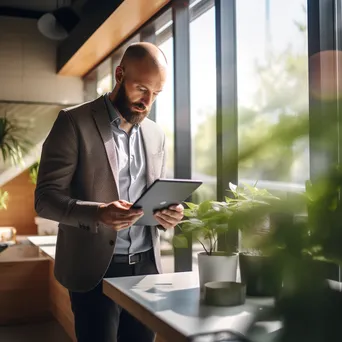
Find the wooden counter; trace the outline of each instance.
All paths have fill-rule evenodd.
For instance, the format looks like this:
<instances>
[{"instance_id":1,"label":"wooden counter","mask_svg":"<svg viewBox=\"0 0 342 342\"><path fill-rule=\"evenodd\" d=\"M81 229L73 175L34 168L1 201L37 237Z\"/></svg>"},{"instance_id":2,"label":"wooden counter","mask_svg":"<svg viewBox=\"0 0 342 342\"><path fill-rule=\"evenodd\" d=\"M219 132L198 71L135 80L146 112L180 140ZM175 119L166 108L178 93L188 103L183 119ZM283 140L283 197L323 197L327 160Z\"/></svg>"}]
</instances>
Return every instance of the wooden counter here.
<instances>
[{"instance_id":1,"label":"wooden counter","mask_svg":"<svg viewBox=\"0 0 342 342\"><path fill-rule=\"evenodd\" d=\"M20 244L9 247L0 254L0 325L4 325L35 322L48 320L54 317L64 329L73 341L76 341L74 330L74 323L73 314L71 310L68 291L58 283L54 276L54 268L55 246L56 237L46 236L27 237L32 244Z\"/></svg>"},{"instance_id":2,"label":"wooden counter","mask_svg":"<svg viewBox=\"0 0 342 342\"><path fill-rule=\"evenodd\" d=\"M68 290L58 283L54 275L55 246L56 242L56 236L32 236L27 238L30 242L39 248L41 255L48 259L49 265L48 279L49 293L49 309L51 313L54 317L64 329L73 341L76 341L76 338L74 330L74 319L70 304Z\"/></svg>"},{"instance_id":3,"label":"wooden counter","mask_svg":"<svg viewBox=\"0 0 342 342\"><path fill-rule=\"evenodd\" d=\"M17 245L8 248L0 253L0 325L4 325L33 322L51 319L51 315L49 307L49 278L50 260L47 256L42 256L38 247L25 245Z\"/></svg>"}]
</instances>

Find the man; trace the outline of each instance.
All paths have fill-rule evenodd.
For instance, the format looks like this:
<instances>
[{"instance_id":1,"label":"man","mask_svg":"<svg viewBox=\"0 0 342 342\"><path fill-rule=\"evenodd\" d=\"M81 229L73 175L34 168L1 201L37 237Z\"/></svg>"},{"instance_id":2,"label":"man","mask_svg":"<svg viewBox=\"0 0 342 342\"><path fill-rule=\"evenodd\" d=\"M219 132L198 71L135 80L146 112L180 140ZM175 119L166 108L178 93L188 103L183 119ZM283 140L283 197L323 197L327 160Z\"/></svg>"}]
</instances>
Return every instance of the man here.
<instances>
[{"instance_id":1,"label":"man","mask_svg":"<svg viewBox=\"0 0 342 342\"><path fill-rule=\"evenodd\" d=\"M154 180L165 176L165 136L155 123L146 118L157 95L162 91L166 77L166 59L158 47L148 43L140 43L129 46L115 72L116 86L112 92L93 101L60 112L43 146L35 197L35 207L39 216L60 222L56 249L55 270L56 279L69 290L72 308L75 319L75 331L79 342L136 342L154 341L153 333L102 293L102 278L109 277L155 274L160 271L160 255L159 230L172 228L179 223L183 216L183 207L179 205L155 214L160 227L142 227L133 224L144 214L139 210L132 209L131 205Z\"/></svg>"}]
</instances>

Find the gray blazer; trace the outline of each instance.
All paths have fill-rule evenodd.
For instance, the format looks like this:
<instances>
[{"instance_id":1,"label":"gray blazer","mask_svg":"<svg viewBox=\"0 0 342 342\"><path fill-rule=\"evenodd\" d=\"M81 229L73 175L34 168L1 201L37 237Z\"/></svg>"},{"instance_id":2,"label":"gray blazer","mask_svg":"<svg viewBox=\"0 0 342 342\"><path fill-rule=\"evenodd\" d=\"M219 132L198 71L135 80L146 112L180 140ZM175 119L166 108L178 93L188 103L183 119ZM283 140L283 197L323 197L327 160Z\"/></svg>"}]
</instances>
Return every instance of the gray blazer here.
<instances>
[{"instance_id":1,"label":"gray blazer","mask_svg":"<svg viewBox=\"0 0 342 342\"><path fill-rule=\"evenodd\" d=\"M103 224L98 224L95 219L98 205L118 200L118 177L115 147L108 114L103 96L94 101L70 108L62 110L59 114L43 146L35 195L35 208L39 216L59 222L59 230L57 240L55 266L55 277L63 286L72 291L84 292L94 288L102 279L112 258L116 237L116 231ZM152 121L146 118L141 125L141 129L145 147L147 166L147 187L156 179L165 177L165 136L161 129ZM161 273L159 231L157 227L151 227L154 251L157 269Z\"/></svg>"}]
</instances>

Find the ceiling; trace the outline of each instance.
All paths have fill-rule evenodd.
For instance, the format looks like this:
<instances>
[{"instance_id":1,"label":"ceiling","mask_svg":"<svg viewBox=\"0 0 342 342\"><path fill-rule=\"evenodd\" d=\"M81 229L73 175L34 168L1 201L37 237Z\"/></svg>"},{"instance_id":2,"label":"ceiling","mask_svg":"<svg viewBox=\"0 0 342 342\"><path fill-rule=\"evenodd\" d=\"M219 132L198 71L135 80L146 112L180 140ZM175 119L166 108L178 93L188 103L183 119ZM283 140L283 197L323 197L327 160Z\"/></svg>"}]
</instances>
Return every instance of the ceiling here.
<instances>
[{"instance_id":1,"label":"ceiling","mask_svg":"<svg viewBox=\"0 0 342 342\"><path fill-rule=\"evenodd\" d=\"M24 17L39 18L43 14L54 10L57 8L65 6L70 6L76 0L0 0L0 15L8 15L13 16Z\"/></svg>"}]
</instances>

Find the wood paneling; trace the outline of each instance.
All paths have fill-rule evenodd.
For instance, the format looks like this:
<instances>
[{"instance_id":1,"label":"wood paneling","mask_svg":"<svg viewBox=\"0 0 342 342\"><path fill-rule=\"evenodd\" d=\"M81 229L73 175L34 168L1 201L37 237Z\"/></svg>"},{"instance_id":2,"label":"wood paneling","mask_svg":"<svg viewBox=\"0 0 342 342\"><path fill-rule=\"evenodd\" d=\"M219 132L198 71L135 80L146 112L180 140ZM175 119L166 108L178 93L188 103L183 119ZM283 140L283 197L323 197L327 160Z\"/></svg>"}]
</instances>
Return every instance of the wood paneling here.
<instances>
[{"instance_id":1,"label":"wood paneling","mask_svg":"<svg viewBox=\"0 0 342 342\"><path fill-rule=\"evenodd\" d=\"M154 15L167 4L171 0L125 0L108 18L97 30L60 70L58 74L70 76L83 76L107 56L120 44L136 31Z\"/></svg>"},{"instance_id":2,"label":"wood paneling","mask_svg":"<svg viewBox=\"0 0 342 342\"><path fill-rule=\"evenodd\" d=\"M9 195L8 206L8 210L0 210L0 226L11 226L15 227L17 231L17 235L33 235L37 234L37 227L34 221L35 216L37 216L34 207L34 192L35 186L31 183L28 169L6 184L0 189L3 191L8 191Z\"/></svg>"},{"instance_id":3,"label":"wood paneling","mask_svg":"<svg viewBox=\"0 0 342 342\"><path fill-rule=\"evenodd\" d=\"M51 313L64 329L72 340L76 342L76 337L74 331L74 317L71 309L69 295L68 290L58 283L54 275L54 260L50 259L49 274L49 304Z\"/></svg>"},{"instance_id":4,"label":"wood paneling","mask_svg":"<svg viewBox=\"0 0 342 342\"><path fill-rule=\"evenodd\" d=\"M29 246L17 246L9 248L1 253L0 264L0 325L16 324L33 322L51 319L52 316L49 309L49 259L39 255L37 247ZM28 253L24 253L26 249ZM18 250L18 254L14 253Z\"/></svg>"}]
</instances>

